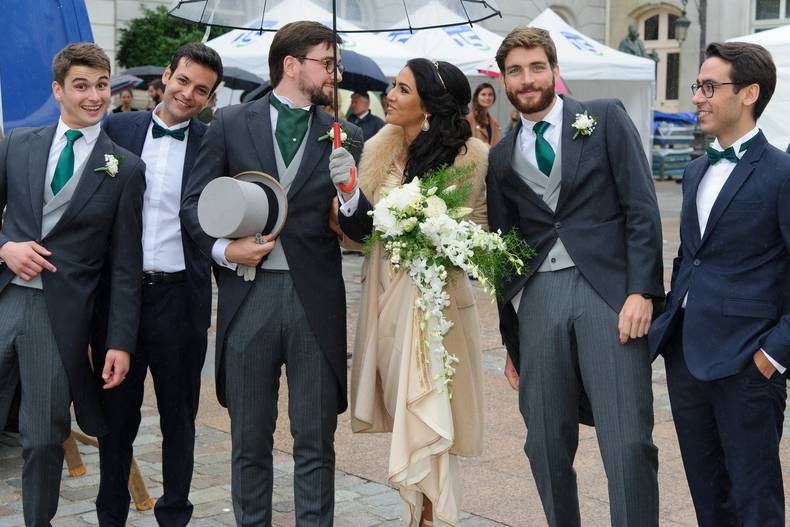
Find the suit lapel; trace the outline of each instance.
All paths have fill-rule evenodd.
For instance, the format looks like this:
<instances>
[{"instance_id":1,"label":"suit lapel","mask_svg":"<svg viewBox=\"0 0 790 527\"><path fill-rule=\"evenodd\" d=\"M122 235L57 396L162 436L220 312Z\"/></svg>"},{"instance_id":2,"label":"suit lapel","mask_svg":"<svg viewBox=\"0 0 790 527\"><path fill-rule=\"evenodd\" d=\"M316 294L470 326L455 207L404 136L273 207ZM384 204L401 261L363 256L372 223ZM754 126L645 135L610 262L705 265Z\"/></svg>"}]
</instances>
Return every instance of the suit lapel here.
<instances>
[{"instance_id":1,"label":"suit lapel","mask_svg":"<svg viewBox=\"0 0 790 527\"><path fill-rule=\"evenodd\" d=\"M318 142L318 138L323 134L327 132L332 125L331 117L316 107L314 107L312 120L310 128L304 140L306 143L302 160L297 173L289 189L288 198L292 199L293 197L310 178L316 165L321 158L327 146L331 146L331 142L327 141L323 143ZM328 175L326 180L330 181Z\"/></svg>"},{"instance_id":2,"label":"suit lapel","mask_svg":"<svg viewBox=\"0 0 790 527\"><path fill-rule=\"evenodd\" d=\"M519 119L515 130L503 139L505 148L499 148L500 156L504 156L507 158L502 160L502 166L506 166L509 172L508 177L514 181L516 186L520 187L520 194L530 201L536 206L542 208L550 214L554 213L543 200L540 196L537 195L527 183L523 181L520 175L514 170L512 160L515 153L515 149L521 147L518 143L518 139L522 126L521 119Z\"/></svg>"},{"instance_id":3,"label":"suit lapel","mask_svg":"<svg viewBox=\"0 0 790 527\"><path fill-rule=\"evenodd\" d=\"M556 210L559 211L569 196L578 172L578 167L583 147L586 141L584 136L578 136L574 140L575 129L571 126L575 119L576 114L584 112L584 107L577 101L569 97L563 97L563 108L561 140L561 183L560 194Z\"/></svg>"},{"instance_id":4,"label":"suit lapel","mask_svg":"<svg viewBox=\"0 0 790 527\"><path fill-rule=\"evenodd\" d=\"M78 214L98 188L104 179L112 176L103 171L97 172L96 169L105 166L104 154L111 154L115 152L115 145L102 129L81 175L73 195L63 215L47 237L54 235Z\"/></svg>"},{"instance_id":5,"label":"suit lapel","mask_svg":"<svg viewBox=\"0 0 790 527\"><path fill-rule=\"evenodd\" d=\"M131 150L141 156L149 126L152 119L153 111L149 112L144 112L147 118L136 119L135 126L131 143L133 147Z\"/></svg>"},{"instance_id":6,"label":"suit lapel","mask_svg":"<svg viewBox=\"0 0 790 527\"><path fill-rule=\"evenodd\" d=\"M49 153L57 126L52 124L52 126L41 129L31 136L30 141L31 142L28 155L28 180L32 211L35 222L35 232L41 234L44 198L44 186L46 182L46 173Z\"/></svg>"},{"instance_id":7,"label":"suit lapel","mask_svg":"<svg viewBox=\"0 0 790 527\"><path fill-rule=\"evenodd\" d=\"M193 119L189 126L189 131L187 135L187 143L183 167L182 178L182 192L183 192L190 175L201 141L207 127L201 125L196 119Z\"/></svg>"},{"instance_id":8,"label":"suit lapel","mask_svg":"<svg viewBox=\"0 0 790 527\"><path fill-rule=\"evenodd\" d=\"M759 132L751 146L737 164L725 183L715 201L711 210L701 242L701 246L710 235L710 233L735 195L752 173L756 165L762 156L766 142L761 132Z\"/></svg>"},{"instance_id":9,"label":"suit lapel","mask_svg":"<svg viewBox=\"0 0 790 527\"><path fill-rule=\"evenodd\" d=\"M273 142L273 132L271 128L270 108L268 96L266 96L251 105L247 113L247 124L260 165L265 173L270 175L279 181L279 176L276 163Z\"/></svg>"},{"instance_id":10,"label":"suit lapel","mask_svg":"<svg viewBox=\"0 0 790 527\"><path fill-rule=\"evenodd\" d=\"M684 184L689 186L689 206L687 216L681 220L690 231L691 235L690 240L692 252L696 252L699 247L701 240L701 234L699 226L699 222L697 204L697 196L701 180L708 168L709 164L706 159L703 163L700 163L696 169L687 173L684 177Z\"/></svg>"}]
</instances>

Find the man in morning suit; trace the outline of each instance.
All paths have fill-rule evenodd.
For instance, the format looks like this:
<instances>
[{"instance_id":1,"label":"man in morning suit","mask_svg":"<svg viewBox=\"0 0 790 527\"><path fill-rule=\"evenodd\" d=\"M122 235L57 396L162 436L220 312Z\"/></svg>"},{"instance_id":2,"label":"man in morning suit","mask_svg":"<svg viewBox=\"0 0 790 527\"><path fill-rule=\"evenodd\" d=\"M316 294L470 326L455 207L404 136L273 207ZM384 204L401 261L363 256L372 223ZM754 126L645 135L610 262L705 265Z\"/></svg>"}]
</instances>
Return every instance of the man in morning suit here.
<instances>
[{"instance_id":1,"label":"man in morning suit","mask_svg":"<svg viewBox=\"0 0 790 527\"><path fill-rule=\"evenodd\" d=\"M272 516L272 453L281 367L285 363L289 393L288 409L294 444L294 485L296 525L329 526L333 521L334 495L334 435L338 414L346 409L346 309L339 243L328 222L336 192L328 169L332 142L317 140L331 128L332 118L318 107L331 101L334 69L342 74L342 66L335 64L332 47L341 41L331 30L316 22L296 22L283 26L274 37L268 56L273 92L260 100L219 110L202 143L184 199L181 218L203 252L219 263L216 382L219 401L230 409L232 442L232 496L237 525L270 525ZM261 245L253 236L232 241L212 238L203 233L197 219L197 203L201 190L216 176L232 176L252 169L275 176L288 193L288 218L277 240L267 236ZM257 268L254 281L244 281L235 270L238 264ZM360 155L361 131L353 125L348 126L355 156ZM342 218L340 223L358 221L356 217Z\"/></svg>"},{"instance_id":2,"label":"man in morning suit","mask_svg":"<svg viewBox=\"0 0 790 527\"><path fill-rule=\"evenodd\" d=\"M14 129L0 145L0 209L6 208L0 235L0 341L0 430L5 422L17 382L22 386L19 424L24 461L22 487L24 517L27 526L48 526L57 509L64 452L62 446L70 431L70 404L73 400L78 424L88 435L101 436L109 430L100 408L99 388L93 378L88 349L94 302L103 267L107 266L111 302L106 320L106 347L92 361L105 391L116 388L124 379L136 341L141 291L138 268L142 265L141 230L142 198L145 186L144 165L138 157L112 142L99 126L110 102L110 63L105 53L92 43L68 44L53 60L53 93L61 108L58 124L39 129Z\"/></svg>"},{"instance_id":3,"label":"man in morning suit","mask_svg":"<svg viewBox=\"0 0 790 527\"><path fill-rule=\"evenodd\" d=\"M193 507L188 498L194 463L195 423L199 400L201 371L205 358L211 311L211 260L202 254L181 224L179 217L182 193L192 174L192 169L206 126L195 118L223 78L222 58L212 49L200 43L188 43L177 50L163 76L164 91L160 103L151 111L112 114L105 123L105 131L117 143L140 156L146 164L146 189L143 205L143 259L138 278L143 282L142 306L137 347L124 386L102 395L102 406L110 428L109 433L99 439L101 475L97 505L99 524L103 526L121 526L126 524L130 501L127 485L133 452L132 445L139 428L146 375L149 368L153 377L162 434L163 495L155 502L154 515L160 525L170 527L185 526L190 520ZM96 309L98 319L105 313L110 297L104 290ZM94 333L94 349L103 349L104 334L100 323Z\"/></svg>"},{"instance_id":4,"label":"man in morning suit","mask_svg":"<svg viewBox=\"0 0 790 527\"><path fill-rule=\"evenodd\" d=\"M776 68L769 52L759 45L736 42L710 44L692 91L701 130L716 137L704 156L691 162L684 173L679 252L674 264L665 312L655 321L649 336L652 352L664 355L670 401L683 461L699 526L779 527L785 525L784 493L779 451L786 398L786 372L790 359L790 156L769 144L755 123L772 97L776 83Z\"/></svg>"},{"instance_id":5,"label":"man in morning suit","mask_svg":"<svg viewBox=\"0 0 790 527\"><path fill-rule=\"evenodd\" d=\"M370 101L368 92L354 92L351 97L351 101L349 111L348 121L360 127L362 131L364 140L366 141L373 137L385 124L383 120L370 112Z\"/></svg>"},{"instance_id":6,"label":"man in morning suit","mask_svg":"<svg viewBox=\"0 0 790 527\"><path fill-rule=\"evenodd\" d=\"M653 423L650 358L645 338L652 316L652 297L663 297L661 225L651 174L637 131L618 100L579 101L554 94L554 83L559 74L555 46L547 31L535 28L516 28L505 38L496 55L508 97L520 113L519 123L490 153L487 182L489 226L507 232L516 227L537 252L524 276L517 276L508 284L500 308L500 327L508 352L505 373L512 387L519 390L519 405L528 430L525 447L549 526L581 526L574 461L578 440L579 407L586 394L589 398L609 487L612 525L646 527L658 524L657 451L651 438Z\"/></svg>"}]
</instances>

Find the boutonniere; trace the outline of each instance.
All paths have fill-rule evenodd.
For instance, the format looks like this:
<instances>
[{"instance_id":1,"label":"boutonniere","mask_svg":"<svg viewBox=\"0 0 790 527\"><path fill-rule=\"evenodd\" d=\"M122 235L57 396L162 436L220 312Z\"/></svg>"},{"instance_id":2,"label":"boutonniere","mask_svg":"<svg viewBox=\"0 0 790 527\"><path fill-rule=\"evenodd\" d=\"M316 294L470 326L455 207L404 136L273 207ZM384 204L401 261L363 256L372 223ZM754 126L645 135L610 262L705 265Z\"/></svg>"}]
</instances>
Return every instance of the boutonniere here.
<instances>
[{"instance_id":1,"label":"boutonniere","mask_svg":"<svg viewBox=\"0 0 790 527\"><path fill-rule=\"evenodd\" d=\"M593 132L597 124L597 120L592 116L589 115L586 110L582 114L577 113L575 121L571 125L576 131L572 138L575 139L580 135L585 136L590 136Z\"/></svg>"},{"instance_id":2,"label":"boutonniere","mask_svg":"<svg viewBox=\"0 0 790 527\"><path fill-rule=\"evenodd\" d=\"M105 165L94 170L97 172L105 172L111 177L115 177L119 170L120 163L122 159L121 157L115 154L104 154Z\"/></svg>"},{"instance_id":3,"label":"boutonniere","mask_svg":"<svg viewBox=\"0 0 790 527\"><path fill-rule=\"evenodd\" d=\"M341 125L341 132L340 136L341 140L341 144L344 148L348 148L357 144L357 141L353 141L349 139L349 131L345 126ZM334 142L334 129L330 128L326 133L318 137L317 141L329 141Z\"/></svg>"}]
</instances>

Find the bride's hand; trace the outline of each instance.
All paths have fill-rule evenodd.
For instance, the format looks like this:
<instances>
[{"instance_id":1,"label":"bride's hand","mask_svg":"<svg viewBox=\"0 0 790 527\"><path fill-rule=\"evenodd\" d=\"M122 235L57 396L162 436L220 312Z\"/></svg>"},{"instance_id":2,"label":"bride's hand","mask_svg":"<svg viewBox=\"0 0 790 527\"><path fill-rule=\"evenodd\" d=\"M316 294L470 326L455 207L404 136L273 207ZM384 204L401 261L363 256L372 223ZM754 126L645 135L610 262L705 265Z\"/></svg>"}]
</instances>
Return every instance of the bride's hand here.
<instances>
[{"instance_id":1,"label":"bride's hand","mask_svg":"<svg viewBox=\"0 0 790 527\"><path fill-rule=\"evenodd\" d=\"M519 373L514 366L509 354L506 351L506 360L504 368L504 374L507 380L511 387L515 390L519 390Z\"/></svg>"}]
</instances>

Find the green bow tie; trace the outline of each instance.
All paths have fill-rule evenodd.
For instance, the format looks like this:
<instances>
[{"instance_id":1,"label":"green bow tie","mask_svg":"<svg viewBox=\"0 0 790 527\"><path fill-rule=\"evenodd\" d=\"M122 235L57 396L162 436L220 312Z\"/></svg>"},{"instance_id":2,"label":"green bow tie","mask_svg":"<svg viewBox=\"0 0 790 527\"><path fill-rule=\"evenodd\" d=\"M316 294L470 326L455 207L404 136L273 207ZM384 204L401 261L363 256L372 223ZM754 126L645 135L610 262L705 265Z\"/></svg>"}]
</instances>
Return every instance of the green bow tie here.
<instances>
[{"instance_id":1,"label":"green bow tie","mask_svg":"<svg viewBox=\"0 0 790 527\"><path fill-rule=\"evenodd\" d=\"M721 151L709 146L706 149L706 153L710 164L713 165L717 163L722 159L726 159L734 163L738 163L739 159L733 147L731 146L726 149ZM747 150L754 139L751 139L741 144L738 152L743 152Z\"/></svg>"},{"instance_id":2,"label":"green bow tie","mask_svg":"<svg viewBox=\"0 0 790 527\"><path fill-rule=\"evenodd\" d=\"M271 106L277 110L277 121L275 133L275 137L279 148L286 166L290 165L298 150L307 131L311 112L303 109L294 109L281 102L277 97L272 94L269 98Z\"/></svg>"},{"instance_id":3,"label":"green bow tie","mask_svg":"<svg viewBox=\"0 0 790 527\"><path fill-rule=\"evenodd\" d=\"M165 128L154 121L152 131L152 136L155 140L164 136L169 136L177 140L182 141L185 139L186 131L187 127L184 127L176 129L169 129Z\"/></svg>"}]
</instances>

